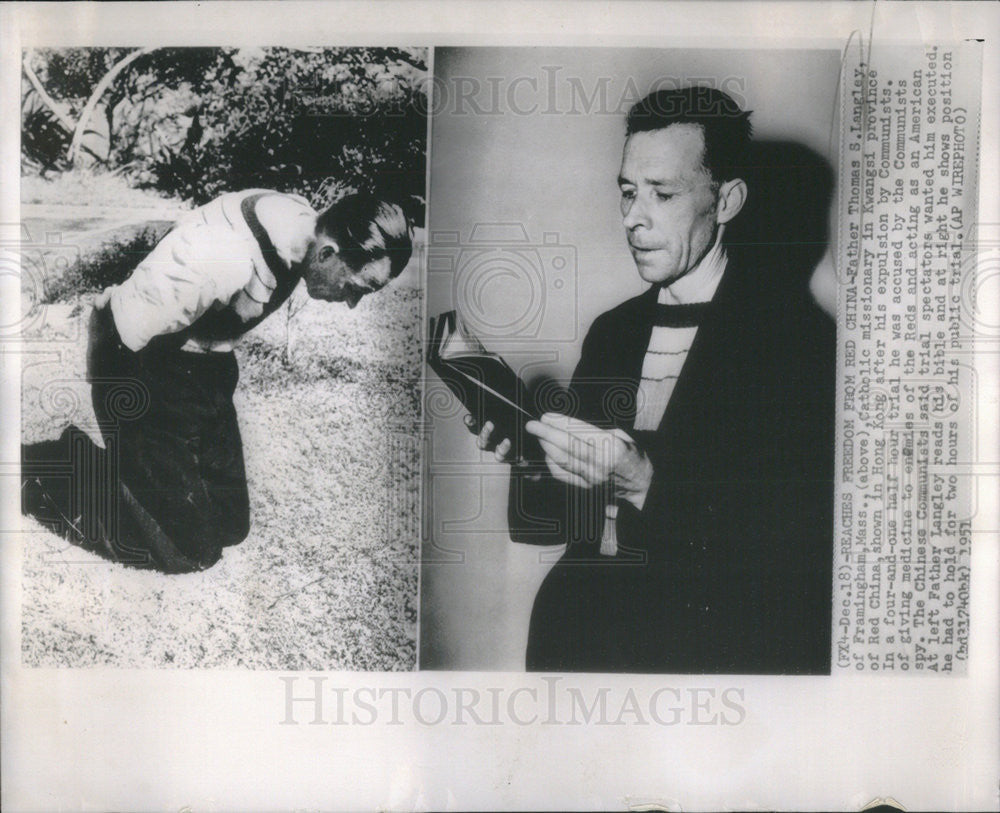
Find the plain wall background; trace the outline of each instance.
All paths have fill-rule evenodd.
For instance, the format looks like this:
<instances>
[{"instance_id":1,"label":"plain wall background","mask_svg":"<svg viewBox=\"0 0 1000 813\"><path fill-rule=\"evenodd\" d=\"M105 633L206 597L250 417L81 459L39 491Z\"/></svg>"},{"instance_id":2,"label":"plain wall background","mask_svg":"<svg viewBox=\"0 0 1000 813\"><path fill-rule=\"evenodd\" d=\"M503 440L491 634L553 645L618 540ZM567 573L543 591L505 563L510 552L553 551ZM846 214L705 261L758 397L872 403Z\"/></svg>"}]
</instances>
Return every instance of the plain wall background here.
<instances>
[{"instance_id":1,"label":"plain wall background","mask_svg":"<svg viewBox=\"0 0 1000 813\"><path fill-rule=\"evenodd\" d=\"M617 184L627 107L657 85L714 83L753 111L755 141L800 145L837 166L830 145L840 63L840 52L824 50L677 50L572 48L438 48L435 52L435 96L432 126L427 311L430 317L456 306L488 348L500 353L528 379L542 375L568 380L578 359L583 336L596 315L645 289L625 245ZM479 451L462 422L462 411L429 371L426 410L430 431L425 457L426 527L421 580L420 665L426 669L521 671L531 606L537 586L562 550L511 544L506 528L508 468ZM758 196L752 185L747 208L772 204ZM780 202L794 210L796 200Z\"/></svg>"}]
</instances>

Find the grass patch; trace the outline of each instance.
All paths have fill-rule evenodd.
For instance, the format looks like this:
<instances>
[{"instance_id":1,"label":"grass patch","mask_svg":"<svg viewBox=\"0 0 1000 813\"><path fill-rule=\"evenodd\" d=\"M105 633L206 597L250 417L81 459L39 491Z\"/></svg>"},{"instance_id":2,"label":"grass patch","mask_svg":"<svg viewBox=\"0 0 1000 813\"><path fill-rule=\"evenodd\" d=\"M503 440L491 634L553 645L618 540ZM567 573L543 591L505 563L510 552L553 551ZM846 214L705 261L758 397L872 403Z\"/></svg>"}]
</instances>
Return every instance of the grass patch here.
<instances>
[{"instance_id":1,"label":"grass patch","mask_svg":"<svg viewBox=\"0 0 1000 813\"><path fill-rule=\"evenodd\" d=\"M181 199L154 194L131 187L126 179L110 173L78 169L42 177L35 175L21 175L20 182L22 204L74 206L93 207L97 205L135 209L150 208L190 208Z\"/></svg>"}]
</instances>

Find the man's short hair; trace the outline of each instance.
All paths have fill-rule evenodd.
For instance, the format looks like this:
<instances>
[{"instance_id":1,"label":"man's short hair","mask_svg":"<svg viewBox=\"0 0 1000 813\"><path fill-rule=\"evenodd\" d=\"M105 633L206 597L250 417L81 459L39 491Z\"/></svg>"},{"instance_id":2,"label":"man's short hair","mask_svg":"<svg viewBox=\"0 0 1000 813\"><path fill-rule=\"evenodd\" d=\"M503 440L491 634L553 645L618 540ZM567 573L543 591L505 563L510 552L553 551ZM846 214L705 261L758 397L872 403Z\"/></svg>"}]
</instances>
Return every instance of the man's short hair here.
<instances>
[{"instance_id":1,"label":"man's short hair","mask_svg":"<svg viewBox=\"0 0 1000 813\"><path fill-rule=\"evenodd\" d=\"M405 267L412 256L412 227L401 206L394 202L366 193L357 193L347 195L327 208L317 219L317 230L333 239L338 245L338 255L352 271L358 271L369 263L388 255L390 262L390 276L395 278Z\"/></svg>"},{"instance_id":2,"label":"man's short hair","mask_svg":"<svg viewBox=\"0 0 1000 813\"><path fill-rule=\"evenodd\" d=\"M705 86L691 86L677 89L663 89L652 92L630 109L626 121L626 137L641 132L659 130L674 124L696 124L702 127L705 144L703 163L716 184L740 176L752 134L752 126L749 120L752 111L743 111L733 99L721 90Z\"/></svg>"}]
</instances>

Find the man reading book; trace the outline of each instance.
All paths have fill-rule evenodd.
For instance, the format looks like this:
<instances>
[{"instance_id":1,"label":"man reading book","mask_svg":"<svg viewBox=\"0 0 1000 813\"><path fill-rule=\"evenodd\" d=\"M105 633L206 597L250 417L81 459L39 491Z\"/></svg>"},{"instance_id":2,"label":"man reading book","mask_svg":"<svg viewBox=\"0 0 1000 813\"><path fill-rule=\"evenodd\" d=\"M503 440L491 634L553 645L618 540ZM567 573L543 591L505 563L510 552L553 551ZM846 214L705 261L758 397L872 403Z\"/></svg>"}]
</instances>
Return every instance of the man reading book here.
<instances>
[{"instance_id":1,"label":"man reading book","mask_svg":"<svg viewBox=\"0 0 1000 813\"><path fill-rule=\"evenodd\" d=\"M232 398L239 375L233 347L239 338L283 304L303 278L309 296L354 307L364 296L379 290L402 271L411 256L411 227L399 205L370 195L349 195L319 214L300 196L261 190L225 194L185 216L122 284L110 287L99 296L91 319L88 364L95 412L110 455L77 430L67 429L59 440L22 448L22 510L60 527L75 541L123 563L175 573L206 569L220 559L222 548L242 542L249 532L250 516L242 444ZM45 476L50 462L76 458L73 483ZM123 397L135 408L121 409Z\"/></svg>"},{"instance_id":2,"label":"man reading book","mask_svg":"<svg viewBox=\"0 0 1000 813\"><path fill-rule=\"evenodd\" d=\"M573 415L545 414L525 427L539 441L545 465L513 461L508 519L514 542L568 546L537 592L530 624L526 666L532 670L722 673L828 673L830 667L835 337L834 324L813 302L799 272L763 261L753 245L728 244L725 231L753 199L741 168L752 133L748 115L727 94L704 86L654 92L630 109L619 180L624 231L637 271L650 290L600 315L587 333L571 386L578 409ZM492 425L469 422L482 448L494 448L499 459L510 458L510 440L493 436ZM612 386L629 398L609 397Z\"/></svg>"}]
</instances>

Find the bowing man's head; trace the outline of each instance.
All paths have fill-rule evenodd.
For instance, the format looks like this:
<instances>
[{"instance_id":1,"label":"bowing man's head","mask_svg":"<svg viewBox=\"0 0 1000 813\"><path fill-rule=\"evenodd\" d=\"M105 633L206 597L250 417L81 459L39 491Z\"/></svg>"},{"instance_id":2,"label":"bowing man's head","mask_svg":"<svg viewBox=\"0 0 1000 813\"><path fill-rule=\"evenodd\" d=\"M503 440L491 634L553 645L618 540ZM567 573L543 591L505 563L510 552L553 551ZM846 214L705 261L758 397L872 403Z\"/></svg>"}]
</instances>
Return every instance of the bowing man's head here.
<instances>
[{"instance_id":1,"label":"bowing man's head","mask_svg":"<svg viewBox=\"0 0 1000 813\"><path fill-rule=\"evenodd\" d=\"M394 202L371 194L359 193L349 195L336 202L319 215L316 225L315 241L306 258L305 278L308 294L314 298L345 303L352 309L366 295L380 290L403 271L412 256L412 226L401 206Z\"/></svg>"}]
</instances>

